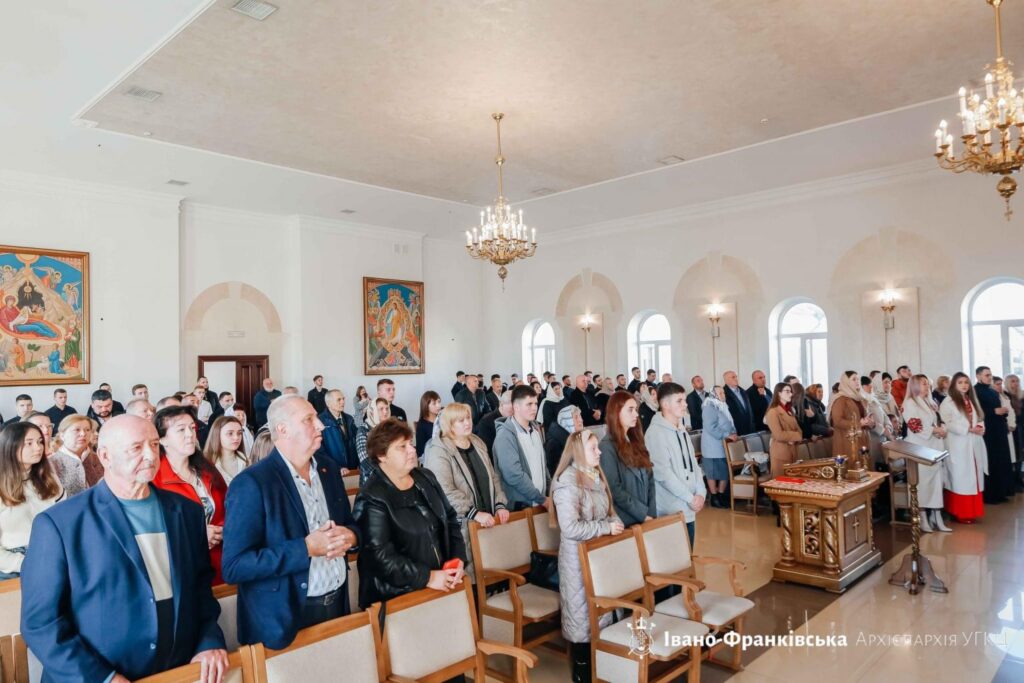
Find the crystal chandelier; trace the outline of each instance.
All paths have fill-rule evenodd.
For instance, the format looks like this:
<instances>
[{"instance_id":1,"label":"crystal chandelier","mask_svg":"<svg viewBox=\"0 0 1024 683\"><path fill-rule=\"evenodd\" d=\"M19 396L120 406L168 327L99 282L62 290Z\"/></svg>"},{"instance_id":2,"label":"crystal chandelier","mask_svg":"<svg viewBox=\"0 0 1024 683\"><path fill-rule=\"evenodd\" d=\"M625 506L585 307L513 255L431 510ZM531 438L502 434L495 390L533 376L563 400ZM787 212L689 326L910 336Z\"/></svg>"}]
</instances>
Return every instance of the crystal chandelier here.
<instances>
[{"instance_id":1,"label":"crystal chandelier","mask_svg":"<svg viewBox=\"0 0 1024 683\"><path fill-rule=\"evenodd\" d=\"M498 273L504 289L504 281L508 274L507 265L517 260L533 256L536 250L536 228L528 229L524 223L522 209L515 211L503 196L503 181L502 170L505 160L501 151L500 127L504 114L495 112L492 116L496 123L497 129L497 151L496 162L498 174L498 196L494 205L480 212L480 225L466 231L466 249L471 256L478 259L485 259L499 266Z\"/></svg>"},{"instance_id":2,"label":"crystal chandelier","mask_svg":"<svg viewBox=\"0 0 1024 683\"><path fill-rule=\"evenodd\" d=\"M947 122L943 119L935 133L935 155L941 167L959 173L966 171L1002 175L996 189L1006 202L1005 216L1008 221L1012 215L1010 200L1017 188L1017 182L1010 174L1020 171L1024 162L1024 99L1015 88L1011 62L1004 58L1002 50L1000 7L1004 0L985 0L995 11L996 41L997 58L995 64L987 67L984 96L961 87L959 91L959 116L961 120L963 149L958 157L952 134L947 132ZM1016 126L1016 141L1012 133Z\"/></svg>"}]
</instances>

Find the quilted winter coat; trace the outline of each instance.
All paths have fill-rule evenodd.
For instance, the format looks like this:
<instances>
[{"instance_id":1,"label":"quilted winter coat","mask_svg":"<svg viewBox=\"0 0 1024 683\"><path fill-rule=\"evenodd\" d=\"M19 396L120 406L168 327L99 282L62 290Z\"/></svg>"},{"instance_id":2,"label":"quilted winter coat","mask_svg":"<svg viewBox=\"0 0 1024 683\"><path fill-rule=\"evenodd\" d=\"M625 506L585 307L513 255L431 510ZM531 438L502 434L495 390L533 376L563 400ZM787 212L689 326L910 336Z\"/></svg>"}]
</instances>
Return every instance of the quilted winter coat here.
<instances>
[{"instance_id":1,"label":"quilted winter coat","mask_svg":"<svg viewBox=\"0 0 1024 683\"><path fill-rule=\"evenodd\" d=\"M591 641L589 615L578 548L579 543L593 538L609 534L611 522L619 519L611 509L609 491L603 482L594 480L582 473L574 465L568 467L552 485L552 495L557 515L561 538L558 565L563 638L572 643L585 643ZM605 615L610 625L610 614ZM587 483L582 487L580 481Z\"/></svg>"}]
</instances>

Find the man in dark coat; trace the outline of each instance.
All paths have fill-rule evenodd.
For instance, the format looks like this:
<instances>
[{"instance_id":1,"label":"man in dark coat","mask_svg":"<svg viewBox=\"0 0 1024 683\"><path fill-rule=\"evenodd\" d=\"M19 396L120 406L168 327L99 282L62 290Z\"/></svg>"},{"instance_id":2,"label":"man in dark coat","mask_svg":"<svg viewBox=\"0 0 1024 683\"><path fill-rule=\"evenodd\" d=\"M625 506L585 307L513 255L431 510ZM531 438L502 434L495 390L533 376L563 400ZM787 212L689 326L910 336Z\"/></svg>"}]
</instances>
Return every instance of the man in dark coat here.
<instances>
[{"instance_id":1,"label":"man in dark coat","mask_svg":"<svg viewBox=\"0 0 1024 683\"><path fill-rule=\"evenodd\" d=\"M748 400L752 411L752 415L755 431L769 431L763 420L772 399L772 392L766 386L766 376L763 371L757 370L752 373L752 384L747 390Z\"/></svg>"},{"instance_id":2,"label":"man in dark coat","mask_svg":"<svg viewBox=\"0 0 1024 683\"><path fill-rule=\"evenodd\" d=\"M1015 488L1008 435L1008 409L1003 407L998 393L993 387L993 377L990 368L981 365L976 371L975 393L984 414L985 431L983 437L988 457L988 472L984 478L984 503L995 504L1006 502L1006 498L1014 496Z\"/></svg>"},{"instance_id":3,"label":"man in dark coat","mask_svg":"<svg viewBox=\"0 0 1024 683\"><path fill-rule=\"evenodd\" d=\"M275 389L273 380L268 377L263 379L262 388L254 394L252 401L253 421L254 425L257 430L267 422L267 411L272 401L281 395L280 391Z\"/></svg>"},{"instance_id":4,"label":"man in dark coat","mask_svg":"<svg viewBox=\"0 0 1024 683\"><path fill-rule=\"evenodd\" d=\"M577 406L580 410L584 421L584 426L594 426L602 423L602 416L596 405L595 401L588 391L588 381L586 375L579 375L576 379L576 388L568 398L569 404Z\"/></svg>"},{"instance_id":5,"label":"man in dark coat","mask_svg":"<svg viewBox=\"0 0 1024 683\"><path fill-rule=\"evenodd\" d=\"M736 433L740 436L757 432L754 424L752 410L747 392L739 386L737 374L733 371L726 371L723 376L725 384L724 390L726 397L726 401L736 429Z\"/></svg>"},{"instance_id":6,"label":"man in dark coat","mask_svg":"<svg viewBox=\"0 0 1024 683\"><path fill-rule=\"evenodd\" d=\"M340 390L334 389L327 392L325 402L327 408L317 416L324 425L322 436L322 444L316 455L328 458L340 468L348 470L356 470L359 466L359 461L356 445L357 429L353 417L344 411L346 400L345 396Z\"/></svg>"},{"instance_id":7,"label":"man in dark coat","mask_svg":"<svg viewBox=\"0 0 1024 683\"><path fill-rule=\"evenodd\" d=\"M687 407L690 417L690 422L692 430L698 430L702 429L702 409L703 403L709 394L705 389L704 380L700 375L696 375L691 380L693 391L688 394L686 399Z\"/></svg>"},{"instance_id":8,"label":"man in dark coat","mask_svg":"<svg viewBox=\"0 0 1024 683\"><path fill-rule=\"evenodd\" d=\"M464 404L470 407L472 415L473 424L477 424L484 415L489 412L490 408L483 390L479 388L479 380L477 376L473 375L467 375L465 386L455 398L455 402Z\"/></svg>"}]
</instances>

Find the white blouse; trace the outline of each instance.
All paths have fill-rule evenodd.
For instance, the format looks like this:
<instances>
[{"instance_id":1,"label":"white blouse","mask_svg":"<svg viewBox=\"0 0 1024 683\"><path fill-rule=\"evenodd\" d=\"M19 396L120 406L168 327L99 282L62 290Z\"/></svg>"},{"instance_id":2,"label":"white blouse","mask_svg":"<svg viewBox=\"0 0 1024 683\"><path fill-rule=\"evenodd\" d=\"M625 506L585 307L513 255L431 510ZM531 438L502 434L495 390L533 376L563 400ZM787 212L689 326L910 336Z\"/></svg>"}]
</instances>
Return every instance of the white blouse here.
<instances>
[{"instance_id":1,"label":"white blouse","mask_svg":"<svg viewBox=\"0 0 1024 683\"><path fill-rule=\"evenodd\" d=\"M20 550L29 546L31 528L35 516L66 497L63 488L56 497L45 500L41 499L32 482L26 481L23 488L26 501L13 507L0 503L0 572L11 573L20 573L24 555Z\"/></svg>"}]
</instances>

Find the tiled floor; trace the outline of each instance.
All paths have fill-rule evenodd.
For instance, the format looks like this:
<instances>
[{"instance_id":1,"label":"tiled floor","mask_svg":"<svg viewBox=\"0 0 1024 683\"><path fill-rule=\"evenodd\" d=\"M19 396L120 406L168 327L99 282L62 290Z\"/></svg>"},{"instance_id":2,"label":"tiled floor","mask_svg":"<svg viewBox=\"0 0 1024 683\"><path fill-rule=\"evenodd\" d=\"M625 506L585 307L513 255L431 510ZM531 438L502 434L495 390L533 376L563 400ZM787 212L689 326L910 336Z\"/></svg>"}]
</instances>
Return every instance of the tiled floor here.
<instances>
[{"instance_id":1,"label":"tiled floor","mask_svg":"<svg viewBox=\"0 0 1024 683\"><path fill-rule=\"evenodd\" d=\"M738 558L748 565L742 579L745 591L757 605L745 628L749 634L783 633L792 630L801 633L847 635L846 648L777 648L744 652L745 671L737 674L705 663L701 682L834 683L861 681L949 683L1024 682L1024 493L1008 504L986 507L986 519L973 526L953 525L953 534L924 534L920 546L950 590L947 596L926 591L913 596L887 582L910 549L907 528L882 525L876 528L878 543L888 561L839 596L813 588L770 582L771 570L779 556L777 528L771 514L755 517L709 508L698 517L696 553ZM562 683L570 679L567 660L541 653L539 665L529 675L536 683ZM724 576L709 575L704 578L712 589L728 590Z\"/></svg>"}]
</instances>

